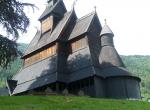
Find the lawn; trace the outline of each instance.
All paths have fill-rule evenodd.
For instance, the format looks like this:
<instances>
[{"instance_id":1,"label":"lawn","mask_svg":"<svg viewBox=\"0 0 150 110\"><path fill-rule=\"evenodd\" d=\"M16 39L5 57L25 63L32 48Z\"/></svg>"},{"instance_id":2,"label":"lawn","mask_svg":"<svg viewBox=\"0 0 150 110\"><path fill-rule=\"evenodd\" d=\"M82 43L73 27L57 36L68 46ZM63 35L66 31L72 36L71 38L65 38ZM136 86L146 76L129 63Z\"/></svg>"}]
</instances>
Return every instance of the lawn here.
<instances>
[{"instance_id":1,"label":"lawn","mask_svg":"<svg viewBox=\"0 0 150 110\"><path fill-rule=\"evenodd\" d=\"M83 97L65 96L14 96L10 97L0 97L0 110L150 110L150 103L141 101L133 101L121 100L103 99L93 98Z\"/></svg>"}]
</instances>

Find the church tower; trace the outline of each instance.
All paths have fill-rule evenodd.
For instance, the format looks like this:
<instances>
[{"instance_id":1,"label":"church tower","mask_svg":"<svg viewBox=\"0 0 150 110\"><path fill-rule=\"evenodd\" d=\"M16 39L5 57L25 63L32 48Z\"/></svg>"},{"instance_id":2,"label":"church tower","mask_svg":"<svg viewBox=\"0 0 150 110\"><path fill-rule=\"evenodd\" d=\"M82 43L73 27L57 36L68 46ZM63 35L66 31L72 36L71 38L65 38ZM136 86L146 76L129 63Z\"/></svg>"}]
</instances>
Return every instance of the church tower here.
<instances>
[{"instance_id":1,"label":"church tower","mask_svg":"<svg viewBox=\"0 0 150 110\"><path fill-rule=\"evenodd\" d=\"M113 66L124 67L124 65L119 55L114 46L114 44L113 39L114 35L112 31L106 23L105 24L102 29L100 36L101 42L101 50L99 58L99 62L101 66L102 64L102 67L109 67Z\"/></svg>"},{"instance_id":2,"label":"church tower","mask_svg":"<svg viewBox=\"0 0 150 110\"><path fill-rule=\"evenodd\" d=\"M63 17L67 10L66 9L62 0L49 0L45 10L40 17L39 20L41 23L41 28L42 34L46 33L48 31L53 31L55 27L58 23Z\"/></svg>"},{"instance_id":3,"label":"church tower","mask_svg":"<svg viewBox=\"0 0 150 110\"><path fill-rule=\"evenodd\" d=\"M101 71L105 77L105 93L106 97L111 98L134 98L132 99L140 98L140 90L139 86L140 78L134 76L130 73L128 72L123 63L118 53L115 48L113 40L114 35L112 31L107 24L105 20L105 25L104 25L100 34L101 44L101 49L99 57L99 61L101 69Z\"/></svg>"}]
</instances>

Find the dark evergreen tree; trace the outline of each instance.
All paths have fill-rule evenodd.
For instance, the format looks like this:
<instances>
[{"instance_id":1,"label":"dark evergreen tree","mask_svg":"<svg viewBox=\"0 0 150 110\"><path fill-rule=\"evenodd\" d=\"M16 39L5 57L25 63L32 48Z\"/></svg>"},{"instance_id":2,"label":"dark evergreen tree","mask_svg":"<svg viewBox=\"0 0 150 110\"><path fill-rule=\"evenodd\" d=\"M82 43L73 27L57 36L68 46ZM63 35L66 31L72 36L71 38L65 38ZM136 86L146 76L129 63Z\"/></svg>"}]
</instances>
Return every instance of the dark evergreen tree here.
<instances>
[{"instance_id":1,"label":"dark evergreen tree","mask_svg":"<svg viewBox=\"0 0 150 110\"><path fill-rule=\"evenodd\" d=\"M23 3L17 0L0 0L0 25L4 30L7 34L8 35L4 36L0 34L0 66L3 67L3 68L8 66L11 61L15 61L13 60L16 59L20 52L19 52L17 48L17 44L16 42L20 35L21 34L27 32L27 26L28 28L30 21L29 23L29 18L27 16L24 11L24 8L27 6L34 8L35 6L33 4L27 3Z\"/></svg>"}]
</instances>

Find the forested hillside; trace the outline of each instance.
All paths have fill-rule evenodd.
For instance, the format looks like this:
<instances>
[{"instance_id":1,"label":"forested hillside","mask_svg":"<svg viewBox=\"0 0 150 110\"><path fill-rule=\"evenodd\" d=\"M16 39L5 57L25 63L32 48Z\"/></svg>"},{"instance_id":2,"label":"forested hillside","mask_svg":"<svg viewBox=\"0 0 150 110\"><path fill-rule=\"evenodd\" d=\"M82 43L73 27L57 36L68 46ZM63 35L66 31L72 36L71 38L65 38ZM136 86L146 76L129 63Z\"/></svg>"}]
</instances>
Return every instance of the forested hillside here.
<instances>
[{"instance_id":1,"label":"forested hillside","mask_svg":"<svg viewBox=\"0 0 150 110\"><path fill-rule=\"evenodd\" d=\"M0 68L0 87L6 86L5 85L5 81L7 77L12 77L16 72L17 74L17 71L21 68L22 64L22 60L21 62L20 58L16 59L13 63L12 61L11 66L6 69L4 69ZM27 44L24 44L22 43L18 45L19 50L23 53L27 46Z\"/></svg>"},{"instance_id":2,"label":"forested hillside","mask_svg":"<svg viewBox=\"0 0 150 110\"><path fill-rule=\"evenodd\" d=\"M130 72L140 77L141 79L141 88L142 96L144 97L148 97L146 98L150 97L150 56L143 56L135 55L133 56L122 56L122 59L124 63Z\"/></svg>"},{"instance_id":3,"label":"forested hillside","mask_svg":"<svg viewBox=\"0 0 150 110\"><path fill-rule=\"evenodd\" d=\"M150 56L143 56L135 55L133 56L121 56L123 60L124 63L130 72L138 76L142 79L141 84L141 86L142 96L148 98L146 97L150 97ZM13 75L19 70L20 67L21 69L22 62L19 58L14 62L13 62L10 68L4 69L0 68L0 87L5 86L5 80L7 77L11 77ZM19 44L18 48L23 52L27 46L27 44Z\"/></svg>"}]
</instances>

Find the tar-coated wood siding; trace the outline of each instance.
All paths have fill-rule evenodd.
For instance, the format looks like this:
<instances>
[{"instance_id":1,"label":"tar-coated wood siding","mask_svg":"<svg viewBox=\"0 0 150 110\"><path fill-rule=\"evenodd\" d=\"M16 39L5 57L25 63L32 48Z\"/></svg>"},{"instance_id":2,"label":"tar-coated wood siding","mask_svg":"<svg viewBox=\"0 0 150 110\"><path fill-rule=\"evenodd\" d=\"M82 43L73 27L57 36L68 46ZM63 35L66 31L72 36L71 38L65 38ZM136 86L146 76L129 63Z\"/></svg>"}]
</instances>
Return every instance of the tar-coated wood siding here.
<instances>
[{"instance_id":1,"label":"tar-coated wood siding","mask_svg":"<svg viewBox=\"0 0 150 110\"><path fill-rule=\"evenodd\" d=\"M71 48L72 52L76 51L87 46L87 42L85 38L81 38L81 39L75 41L71 43Z\"/></svg>"},{"instance_id":2,"label":"tar-coated wood siding","mask_svg":"<svg viewBox=\"0 0 150 110\"><path fill-rule=\"evenodd\" d=\"M41 22L41 25L42 33L44 33L49 30L52 29L53 21L53 17L51 16L49 17L48 17L44 20Z\"/></svg>"},{"instance_id":3,"label":"tar-coated wood siding","mask_svg":"<svg viewBox=\"0 0 150 110\"><path fill-rule=\"evenodd\" d=\"M36 54L31 56L31 57L25 59L24 62L24 66L27 66L34 63L38 61L46 58L54 55L55 53L56 55L56 45L54 45Z\"/></svg>"}]
</instances>

